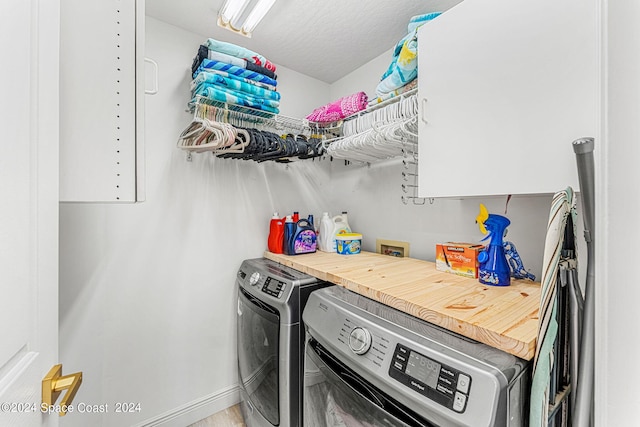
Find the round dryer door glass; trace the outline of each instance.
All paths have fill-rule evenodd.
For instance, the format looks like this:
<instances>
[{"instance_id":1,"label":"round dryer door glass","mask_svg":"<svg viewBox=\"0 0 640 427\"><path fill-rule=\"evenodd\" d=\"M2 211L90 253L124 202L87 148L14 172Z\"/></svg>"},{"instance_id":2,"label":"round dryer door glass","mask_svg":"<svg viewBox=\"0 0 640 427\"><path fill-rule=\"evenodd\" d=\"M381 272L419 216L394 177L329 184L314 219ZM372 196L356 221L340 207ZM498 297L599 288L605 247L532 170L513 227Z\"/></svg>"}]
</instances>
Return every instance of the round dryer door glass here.
<instances>
[{"instance_id":1,"label":"round dryer door glass","mask_svg":"<svg viewBox=\"0 0 640 427\"><path fill-rule=\"evenodd\" d=\"M355 327L352 331L349 338L349 346L353 352L359 355L363 355L368 351L371 346L372 340L370 332L366 329L361 327Z\"/></svg>"}]
</instances>

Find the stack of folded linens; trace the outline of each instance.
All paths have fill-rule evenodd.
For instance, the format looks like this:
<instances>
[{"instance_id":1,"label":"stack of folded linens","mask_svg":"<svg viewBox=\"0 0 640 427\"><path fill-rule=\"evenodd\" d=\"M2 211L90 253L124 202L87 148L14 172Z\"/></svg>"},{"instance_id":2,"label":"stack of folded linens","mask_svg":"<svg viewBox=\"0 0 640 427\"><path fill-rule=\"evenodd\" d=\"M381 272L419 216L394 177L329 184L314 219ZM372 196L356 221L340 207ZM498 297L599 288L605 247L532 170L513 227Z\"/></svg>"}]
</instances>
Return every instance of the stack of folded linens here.
<instances>
[{"instance_id":1,"label":"stack of folded linens","mask_svg":"<svg viewBox=\"0 0 640 427\"><path fill-rule=\"evenodd\" d=\"M416 87L417 83L415 80L418 74L417 62L418 44L418 29L423 25L439 16L440 12L429 13L412 17L408 25L408 32L396 45L393 51L391 64L383 75L376 89L376 97L370 100L370 105L381 102L388 99L401 94Z\"/></svg>"},{"instance_id":2,"label":"stack of folded linens","mask_svg":"<svg viewBox=\"0 0 640 427\"><path fill-rule=\"evenodd\" d=\"M192 64L192 74L193 80L191 84L192 97L202 96L215 101L251 108L274 114L279 114L280 93L276 92L277 80L276 69L275 65L261 55L243 47L209 38L200 48Z\"/></svg>"}]
</instances>

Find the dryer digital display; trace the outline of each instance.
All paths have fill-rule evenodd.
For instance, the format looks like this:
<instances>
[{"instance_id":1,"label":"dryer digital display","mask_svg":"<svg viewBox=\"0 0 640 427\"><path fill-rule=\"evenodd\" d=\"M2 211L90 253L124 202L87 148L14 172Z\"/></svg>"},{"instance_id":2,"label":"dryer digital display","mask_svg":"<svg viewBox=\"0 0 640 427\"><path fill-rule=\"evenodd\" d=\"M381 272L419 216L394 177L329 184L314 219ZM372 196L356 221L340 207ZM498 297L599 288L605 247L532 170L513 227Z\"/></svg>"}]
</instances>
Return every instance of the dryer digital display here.
<instances>
[{"instance_id":1,"label":"dryer digital display","mask_svg":"<svg viewBox=\"0 0 640 427\"><path fill-rule=\"evenodd\" d=\"M405 371L406 374L422 382L432 388L436 388L440 371L441 365L438 363L418 353L411 351L409 355L408 362Z\"/></svg>"},{"instance_id":2,"label":"dryer digital display","mask_svg":"<svg viewBox=\"0 0 640 427\"><path fill-rule=\"evenodd\" d=\"M277 298L280 298L286 286L285 283L271 277L268 277L265 282L263 286L262 291Z\"/></svg>"},{"instance_id":3,"label":"dryer digital display","mask_svg":"<svg viewBox=\"0 0 640 427\"><path fill-rule=\"evenodd\" d=\"M389 370L389 376L424 396L448 408L460 413L465 411L470 392L471 376L442 364L402 345L397 344Z\"/></svg>"}]
</instances>

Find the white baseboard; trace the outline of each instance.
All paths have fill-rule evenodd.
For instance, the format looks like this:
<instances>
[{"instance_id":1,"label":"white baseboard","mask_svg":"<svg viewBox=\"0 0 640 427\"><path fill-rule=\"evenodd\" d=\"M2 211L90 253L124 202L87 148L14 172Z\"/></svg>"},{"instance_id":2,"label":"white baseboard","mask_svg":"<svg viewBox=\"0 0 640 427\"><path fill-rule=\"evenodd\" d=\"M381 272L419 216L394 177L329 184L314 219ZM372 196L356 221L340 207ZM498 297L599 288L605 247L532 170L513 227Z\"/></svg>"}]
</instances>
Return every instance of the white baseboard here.
<instances>
[{"instance_id":1,"label":"white baseboard","mask_svg":"<svg viewBox=\"0 0 640 427\"><path fill-rule=\"evenodd\" d=\"M239 386L235 385L230 387L200 398L181 406L135 425L134 427L184 427L203 419L215 413L235 405L239 402Z\"/></svg>"}]
</instances>

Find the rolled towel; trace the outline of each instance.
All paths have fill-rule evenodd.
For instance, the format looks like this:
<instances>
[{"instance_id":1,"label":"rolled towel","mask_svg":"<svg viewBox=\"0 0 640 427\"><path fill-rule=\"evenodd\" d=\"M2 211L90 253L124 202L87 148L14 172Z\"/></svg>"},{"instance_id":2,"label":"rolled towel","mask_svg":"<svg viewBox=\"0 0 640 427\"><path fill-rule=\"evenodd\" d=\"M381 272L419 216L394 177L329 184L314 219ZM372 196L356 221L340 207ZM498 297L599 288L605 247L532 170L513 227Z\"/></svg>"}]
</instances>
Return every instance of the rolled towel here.
<instances>
[{"instance_id":1,"label":"rolled towel","mask_svg":"<svg viewBox=\"0 0 640 427\"><path fill-rule=\"evenodd\" d=\"M311 121L322 123L337 121L366 108L368 99L367 94L363 92L359 92L354 94L346 96L324 106L317 108L310 114L306 118Z\"/></svg>"},{"instance_id":2,"label":"rolled towel","mask_svg":"<svg viewBox=\"0 0 640 427\"><path fill-rule=\"evenodd\" d=\"M442 13L438 12L428 14L415 16L410 21L408 28L408 34L395 45L392 61L387 70L383 75L379 84L376 89L376 94L380 97L405 85L414 79L418 75L417 65L418 43L418 28L422 25L438 17Z\"/></svg>"},{"instance_id":3,"label":"rolled towel","mask_svg":"<svg viewBox=\"0 0 640 427\"><path fill-rule=\"evenodd\" d=\"M368 101L368 107L385 101L389 99L403 94L417 87L417 78L415 78L405 85L397 89L390 92L385 93L374 98Z\"/></svg>"}]
</instances>

